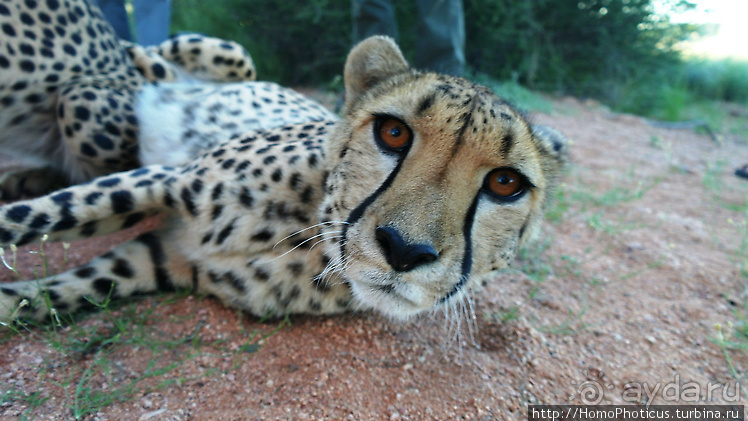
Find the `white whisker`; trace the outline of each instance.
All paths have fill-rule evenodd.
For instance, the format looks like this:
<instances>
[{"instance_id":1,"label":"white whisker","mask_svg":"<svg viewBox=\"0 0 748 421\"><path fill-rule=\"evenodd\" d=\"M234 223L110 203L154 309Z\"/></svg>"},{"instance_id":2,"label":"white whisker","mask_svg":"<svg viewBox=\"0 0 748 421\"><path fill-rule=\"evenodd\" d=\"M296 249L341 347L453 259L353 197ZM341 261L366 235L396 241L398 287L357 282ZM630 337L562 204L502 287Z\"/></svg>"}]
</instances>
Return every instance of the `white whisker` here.
<instances>
[{"instance_id":1,"label":"white whisker","mask_svg":"<svg viewBox=\"0 0 748 421\"><path fill-rule=\"evenodd\" d=\"M471 341L472 345L477 347L479 346L476 340L477 332L478 332L477 317L475 312L474 303L471 294L469 294L469 291L466 291L464 295L468 308L468 327Z\"/></svg>"},{"instance_id":2,"label":"white whisker","mask_svg":"<svg viewBox=\"0 0 748 421\"><path fill-rule=\"evenodd\" d=\"M450 299L438 305L432 310L432 316L437 311L442 310L444 317L444 328L445 330L443 346L445 350L453 344L457 343L459 355L462 355L462 350L463 346L469 343L478 347L476 339L478 328L477 319L473 300L467 286L469 283L469 278L461 277L461 282L464 286L457 291Z\"/></svg>"},{"instance_id":3,"label":"white whisker","mask_svg":"<svg viewBox=\"0 0 748 421\"><path fill-rule=\"evenodd\" d=\"M327 278L337 273L344 273L349 266L353 263L353 251L346 256L340 256L338 255L330 261L325 269L321 275ZM339 245L342 241L338 243Z\"/></svg>"},{"instance_id":4,"label":"white whisker","mask_svg":"<svg viewBox=\"0 0 748 421\"><path fill-rule=\"evenodd\" d=\"M446 350L449 344L453 342L456 335L456 327L459 323L457 321L457 317L455 305L454 300L450 300L445 306L445 315L447 327L447 332L443 346Z\"/></svg>"},{"instance_id":5,"label":"white whisker","mask_svg":"<svg viewBox=\"0 0 748 421\"><path fill-rule=\"evenodd\" d=\"M467 295L464 293L460 294L459 304L461 311L461 315L464 316L466 329L467 329L467 335L468 337L461 341L461 345L463 341L473 341L473 335L470 317L469 310L468 306L466 302ZM461 333L464 328L460 326Z\"/></svg>"},{"instance_id":6,"label":"white whisker","mask_svg":"<svg viewBox=\"0 0 748 421\"><path fill-rule=\"evenodd\" d=\"M332 231L330 232L326 232L318 234L309 238L298 244L289 250L278 256L270 260L271 261L281 258L292 252L300 247L306 243L315 239L316 238L332 234L338 234L343 232L341 231ZM323 240L325 239L321 240L319 241L325 241Z\"/></svg>"},{"instance_id":7,"label":"white whisker","mask_svg":"<svg viewBox=\"0 0 748 421\"><path fill-rule=\"evenodd\" d=\"M325 221L327 222L322 222L308 227L297 231L283 238L276 243L275 244L272 249L274 249L282 242L296 235L314 228L322 227L337 224L350 224L345 221Z\"/></svg>"},{"instance_id":8,"label":"white whisker","mask_svg":"<svg viewBox=\"0 0 748 421\"><path fill-rule=\"evenodd\" d=\"M335 235L335 236L327 238L322 239L316 242L310 247L309 252L311 252L311 250L319 244L328 241L333 240L339 238L344 238L344 236L340 235ZM332 233L338 233L341 231L335 231L333 232L329 232Z\"/></svg>"}]
</instances>

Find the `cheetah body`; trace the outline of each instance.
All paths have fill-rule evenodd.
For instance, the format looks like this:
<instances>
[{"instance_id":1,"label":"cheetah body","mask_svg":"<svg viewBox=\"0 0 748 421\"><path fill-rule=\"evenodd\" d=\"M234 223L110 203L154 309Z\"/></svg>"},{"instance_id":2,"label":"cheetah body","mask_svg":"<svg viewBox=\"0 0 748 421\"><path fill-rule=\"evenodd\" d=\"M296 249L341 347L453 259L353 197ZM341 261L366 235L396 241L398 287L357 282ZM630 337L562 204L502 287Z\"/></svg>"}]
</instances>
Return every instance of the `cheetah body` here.
<instances>
[{"instance_id":1,"label":"cheetah body","mask_svg":"<svg viewBox=\"0 0 748 421\"><path fill-rule=\"evenodd\" d=\"M132 225L151 213L163 213L164 226L119 246L82 267L36 282L9 282L0 287L0 319L46 319L53 308L57 314L76 310L93 302L162 290L188 288L215 296L227 304L258 316L280 316L291 313L330 314L352 309L370 309L399 320L439 307L458 306L491 272L507 267L519 247L536 233L549 193L563 164L566 148L562 137L552 130L535 127L489 90L466 80L409 69L397 46L387 37L374 37L362 42L349 55L345 69L346 101L341 119L292 125L235 137L182 166L153 165L101 178L36 199L0 207L0 244L26 244L48 234L50 241L70 240L115 231ZM517 189L510 195L504 193L506 185Z\"/></svg>"},{"instance_id":2,"label":"cheetah body","mask_svg":"<svg viewBox=\"0 0 748 421\"><path fill-rule=\"evenodd\" d=\"M119 40L96 6L87 0L0 0L0 149L15 154L39 169L10 173L0 178L0 192L5 200L48 192L52 181L63 180L63 184L83 182L102 175L134 168L140 165L141 150L173 151L173 156L146 157L146 163L162 162L181 163L217 142L217 133L222 133L221 141L240 132L332 117L317 104L291 91L269 83L252 84L255 77L254 65L248 53L236 43L198 35L183 35L172 38L157 46L145 47ZM173 121L179 115L179 126L165 126L163 121ZM169 119L164 119L164 103L168 101ZM293 97L291 101L282 101L285 95Z\"/></svg>"}]
</instances>

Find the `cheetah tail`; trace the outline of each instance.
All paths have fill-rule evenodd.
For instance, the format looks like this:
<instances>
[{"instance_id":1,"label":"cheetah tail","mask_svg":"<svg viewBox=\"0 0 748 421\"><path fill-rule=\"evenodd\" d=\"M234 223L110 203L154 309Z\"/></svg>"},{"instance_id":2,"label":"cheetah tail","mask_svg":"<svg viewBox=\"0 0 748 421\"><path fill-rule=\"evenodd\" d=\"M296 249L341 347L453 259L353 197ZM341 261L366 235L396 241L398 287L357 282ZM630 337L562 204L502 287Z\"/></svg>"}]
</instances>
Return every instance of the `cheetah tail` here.
<instances>
[{"instance_id":1,"label":"cheetah tail","mask_svg":"<svg viewBox=\"0 0 748 421\"><path fill-rule=\"evenodd\" d=\"M67 241L115 232L132 226L145 218L166 208L164 202L168 200L168 187L175 180L178 172L177 168L154 165L95 179L87 183L70 187L41 197L0 206L0 246L15 245L19 246L36 241L47 235L49 241Z\"/></svg>"}]
</instances>

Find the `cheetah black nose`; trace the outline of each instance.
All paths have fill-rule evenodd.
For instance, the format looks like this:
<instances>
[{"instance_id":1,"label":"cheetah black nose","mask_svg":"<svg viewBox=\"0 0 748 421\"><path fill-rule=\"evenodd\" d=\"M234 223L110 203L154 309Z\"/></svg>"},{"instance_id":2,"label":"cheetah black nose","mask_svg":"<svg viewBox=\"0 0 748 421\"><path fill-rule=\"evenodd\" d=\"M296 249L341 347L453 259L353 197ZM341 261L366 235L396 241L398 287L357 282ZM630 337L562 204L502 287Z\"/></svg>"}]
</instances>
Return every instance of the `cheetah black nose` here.
<instances>
[{"instance_id":1,"label":"cheetah black nose","mask_svg":"<svg viewBox=\"0 0 748 421\"><path fill-rule=\"evenodd\" d=\"M384 227L380 226L375 229L375 237L384 255L386 260L395 271L402 272L408 272L420 266L436 261L438 257L438 253L431 245L425 244L408 244L397 230L391 227Z\"/></svg>"}]
</instances>

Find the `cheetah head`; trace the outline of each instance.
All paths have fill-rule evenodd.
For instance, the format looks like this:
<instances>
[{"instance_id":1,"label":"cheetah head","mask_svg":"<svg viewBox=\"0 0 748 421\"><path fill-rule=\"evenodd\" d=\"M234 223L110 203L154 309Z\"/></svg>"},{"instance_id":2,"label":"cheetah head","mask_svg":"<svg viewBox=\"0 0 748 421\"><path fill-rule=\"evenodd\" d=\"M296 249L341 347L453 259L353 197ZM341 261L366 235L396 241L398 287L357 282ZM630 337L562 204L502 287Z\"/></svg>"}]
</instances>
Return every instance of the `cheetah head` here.
<instances>
[{"instance_id":1,"label":"cheetah head","mask_svg":"<svg viewBox=\"0 0 748 421\"><path fill-rule=\"evenodd\" d=\"M560 135L548 129L536 130L514 109L488 89L463 79L410 69L397 46L387 37L371 37L351 50L345 66L346 99L342 119L330 137L326 152L330 164L321 216L322 220L332 222L327 229L341 238L327 253L335 256L330 265L350 286L357 304L400 319L464 298L467 291L492 271L506 268L521 245L537 231L551 187L562 166L566 147Z\"/></svg>"}]
</instances>

